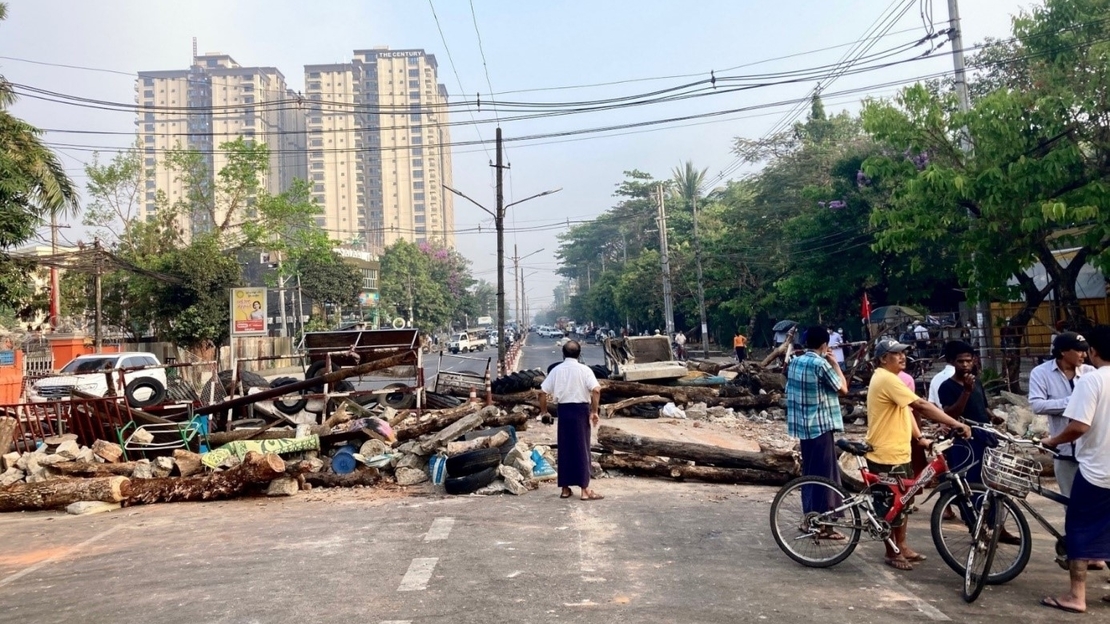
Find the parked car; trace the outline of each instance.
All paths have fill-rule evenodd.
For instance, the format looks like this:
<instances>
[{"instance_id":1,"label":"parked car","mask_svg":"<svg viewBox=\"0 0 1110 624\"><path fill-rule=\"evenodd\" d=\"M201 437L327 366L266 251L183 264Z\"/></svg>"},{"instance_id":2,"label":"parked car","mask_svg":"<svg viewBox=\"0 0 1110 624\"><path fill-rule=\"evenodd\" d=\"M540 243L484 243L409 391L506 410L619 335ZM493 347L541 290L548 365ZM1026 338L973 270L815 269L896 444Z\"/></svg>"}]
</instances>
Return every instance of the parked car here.
<instances>
[{"instance_id":1,"label":"parked car","mask_svg":"<svg viewBox=\"0 0 1110 624\"><path fill-rule=\"evenodd\" d=\"M481 337L478 332L461 332L454 334L449 344L450 353L470 352L484 350L488 344L487 338Z\"/></svg>"},{"instance_id":2,"label":"parked car","mask_svg":"<svg viewBox=\"0 0 1110 624\"><path fill-rule=\"evenodd\" d=\"M57 375L38 380L28 390L28 399L32 402L43 402L69 399L71 391L75 390L101 397L108 394L110 376L116 394L126 396L129 405L136 408L148 407L164 402L166 395L167 381L166 372L158 358L150 353L138 352L92 354L79 356L64 366ZM118 370L138 367L156 367L122 373L122 382Z\"/></svg>"}]
</instances>

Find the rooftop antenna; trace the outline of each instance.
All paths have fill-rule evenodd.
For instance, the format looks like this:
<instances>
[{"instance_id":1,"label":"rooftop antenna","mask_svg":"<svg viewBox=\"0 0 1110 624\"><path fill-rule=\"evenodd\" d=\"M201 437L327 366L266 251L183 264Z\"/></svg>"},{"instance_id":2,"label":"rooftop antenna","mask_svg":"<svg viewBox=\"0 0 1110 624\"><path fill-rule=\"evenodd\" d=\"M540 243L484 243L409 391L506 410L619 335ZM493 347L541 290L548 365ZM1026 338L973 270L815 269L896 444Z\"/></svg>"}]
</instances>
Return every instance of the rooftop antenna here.
<instances>
[{"instance_id":1,"label":"rooftop antenna","mask_svg":"<svg viewBox=\"0 0 1110 624\"><path fill-rule=\"evenodd\" d=\"M193 62L195 65L198 54L197 43L197 39L194 35L192 38L192 54Z\"/></svg>"}]
</instances>

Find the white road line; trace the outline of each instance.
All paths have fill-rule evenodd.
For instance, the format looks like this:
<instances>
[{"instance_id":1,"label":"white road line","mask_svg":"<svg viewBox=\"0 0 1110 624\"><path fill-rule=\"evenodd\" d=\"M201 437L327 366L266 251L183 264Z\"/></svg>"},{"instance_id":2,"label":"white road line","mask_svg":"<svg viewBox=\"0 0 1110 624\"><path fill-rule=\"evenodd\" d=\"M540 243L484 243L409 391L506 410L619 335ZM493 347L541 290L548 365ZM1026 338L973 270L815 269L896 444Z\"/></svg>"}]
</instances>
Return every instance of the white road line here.
<instances>
[{"instance_id":1,"label":"white road line","mask_svg":"<svg viewBox=\"0 0 1110 624\"><path fill-rule=\"evenodd\" d=\"M51 557L43 560L5 578L0 581L0 588L28 575L57 560L66 557L87 546L127 526L123 524L118 524L90 538L85 541Z\"/></svg>"},{"instance_id":2,"label":"white road line","mask_svg":"<svg viewBox=\"0 0 1110 624\"><path fill-rule=\"evenodd\" d=\"M928 618L935 621L950 621L950 618L930 603L911 592L907 587L898 580L897 576L893 571L878 567L857 556L848 560L851 564L880 584L884 584L901 594L916 608Z\"/></svg>"},{"instance_id":3,"label":"white road line","mask_svg":"<svg viewBox=\"0 0 1110 624\"><path fill-rule=\"evenodd\" d=\"M425 542L447 539L453 527L454 521L454 517L441 517L433 520L432 524L424 539Z\"/></svg>"},{"instance_id":4,"label":"white road line","mask_svg":"<svg viewBox=\"0 0 1110 624\"><path fill-rule=\"evenodd\" d=\"M397 591L414 591L425 590L438 560L438 558L416 558L411 563Z\"/></svg>"},{"instance_id":5,"label":"white road line","mask_svg":"<svg viewBox=\"0 0 1110 624\"><path fill-rule=\"evenodd\" d=\"M410 620L391 620L387 621L383 621L379 624L410 624L413 622Z\"/></svg>"}]
</instances>

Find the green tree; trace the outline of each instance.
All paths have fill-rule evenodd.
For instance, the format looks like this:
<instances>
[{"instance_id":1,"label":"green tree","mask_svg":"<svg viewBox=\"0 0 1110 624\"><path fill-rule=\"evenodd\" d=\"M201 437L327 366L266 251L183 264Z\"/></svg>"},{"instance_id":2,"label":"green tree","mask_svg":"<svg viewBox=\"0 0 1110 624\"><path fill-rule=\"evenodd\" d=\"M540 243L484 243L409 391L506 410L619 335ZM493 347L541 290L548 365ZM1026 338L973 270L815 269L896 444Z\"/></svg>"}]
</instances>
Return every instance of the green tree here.
<instances>
[{"instance_id":1,"label":"green tree","mask_svg":"<svg viewBox=\"0 0 1110 624\"><path fill-rule=\"evenodd\" d=\"M360 270L345 262L337 253L331 252L328 256L309 256L301 261L298 268L302 273L302 293L314 301L335 308L337 316L341 307L358 306L358 297L364 284Z\"/></svg>"}]
</instances>

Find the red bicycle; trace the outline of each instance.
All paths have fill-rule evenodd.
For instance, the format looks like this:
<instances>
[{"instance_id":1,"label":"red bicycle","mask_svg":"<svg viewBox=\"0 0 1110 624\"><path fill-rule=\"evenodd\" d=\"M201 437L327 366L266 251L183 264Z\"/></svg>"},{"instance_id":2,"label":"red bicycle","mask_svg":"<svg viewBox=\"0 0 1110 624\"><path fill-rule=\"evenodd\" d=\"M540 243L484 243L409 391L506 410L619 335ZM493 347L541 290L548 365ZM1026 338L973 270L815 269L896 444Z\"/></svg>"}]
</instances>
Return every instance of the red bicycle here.
<instances>
[{"instance_id":1,"label":"red bicycle","mask_svg":"<svg viewBox=\"0 0 1110 624\"><path fill-rule=\"evenodd\" d=\"M885 542L899 552L891 537L891 523L913 498L935 478L950 471L943 452L955 444L954 433L948 433L934 442L929 450L930 461L925 468L911 479L869 472L863 457L873 450L868 444L840 439L836 444L838 448L855 456L865 485L862 493L852 494L830 479L814 476L799 477L784 485L772 502L770 513L771 530L776 543L790 558L808 567L831 567L845 560L857 547L861 534L866 532L870 539ZM840 532L845 538L835 539L834 532Z\"/></svg>"}]
</instances>

